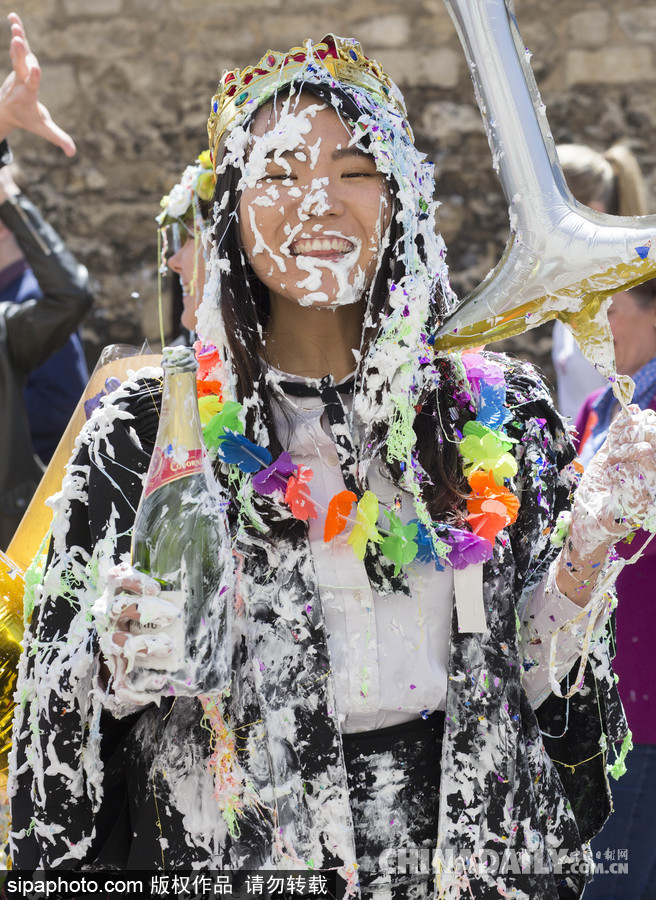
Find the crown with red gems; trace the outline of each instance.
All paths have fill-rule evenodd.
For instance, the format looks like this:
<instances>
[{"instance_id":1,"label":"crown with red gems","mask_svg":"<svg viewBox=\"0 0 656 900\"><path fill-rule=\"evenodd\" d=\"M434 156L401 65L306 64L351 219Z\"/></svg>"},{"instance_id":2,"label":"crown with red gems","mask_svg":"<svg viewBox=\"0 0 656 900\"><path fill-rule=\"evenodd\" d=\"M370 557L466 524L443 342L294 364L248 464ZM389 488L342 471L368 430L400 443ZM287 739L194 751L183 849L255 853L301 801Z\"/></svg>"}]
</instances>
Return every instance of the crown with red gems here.
<instances>
[{"instance_id":1,"label":"crown with red gems","mask_svg":"<svg viewBox=\"0 0 656 900\"><path fill-rule=\"evenodd\" d=\"M293 48L287 52L268 51L255 66L224 72L218 91L212 100L208 126L209 144L215 169L221 142L230 124L240 115L247 115L256 109L279 89L291 83L302 73L321 75L323 69L337 82L357 87L378 96L386 106L393 108L402 117L406 130L411 134L406 121L407 113L400 91L385 73L378 62L365 56L359 42L329 34L318 45L308 42L307 46Z\"/></svg>"}]
</instances>

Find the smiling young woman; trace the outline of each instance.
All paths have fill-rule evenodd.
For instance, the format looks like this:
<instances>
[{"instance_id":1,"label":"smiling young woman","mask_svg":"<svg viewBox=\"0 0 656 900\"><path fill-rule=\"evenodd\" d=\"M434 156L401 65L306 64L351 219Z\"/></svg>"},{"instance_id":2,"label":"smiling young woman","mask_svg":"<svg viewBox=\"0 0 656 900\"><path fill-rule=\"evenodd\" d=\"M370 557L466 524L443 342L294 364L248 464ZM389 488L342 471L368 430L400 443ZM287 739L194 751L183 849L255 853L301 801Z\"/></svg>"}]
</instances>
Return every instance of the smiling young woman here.
<instances>
[{"instance_id":1,"label":"smiling young woman","mask_svg":"<svg viewBox=\"0 0 656 900\"><path fill-rule=\"evenodd\" d=\"M161 390L153 371L125 385L88 426L60 505L51 560L24 659L13 771L13 850L18 867L103 866L129 868L290 869L338 872L341 896L428 897L437 885L443 897L529 896L538 900L579 897L586 881L587 841L609 813L604 747L624 733L603 635L611 601L607 548L651 509L649 494L632 488L656 482L656 466L649 443L632 456L618 488L608 454L626 445L637 425L632 416L615 429L568 513L576 477L570 440L543 384L529 367L495 354L434 355L431 335L454 300L436 226L432 166L415 147L398 89L355 41L328 36L322 43L266 55L254 68L225 73L207 125L217 178L207 277L197 330L221 355L225 403L205 430L230 522L230 549L236 562L231 688L218 696L168 696L131 689L127 660L156 673L159 656L136 646L123 619L127 602L136 613L167 603L157 584L129 565L129 542ZM116 645L109 680L99 682L99 642ZM559 682L571 672L577 700L562 699ZM483 851L489 860L514 854L504 867L475 864ZM436 867L421 864L437 848Z\"/></svg>"}]
</instances>

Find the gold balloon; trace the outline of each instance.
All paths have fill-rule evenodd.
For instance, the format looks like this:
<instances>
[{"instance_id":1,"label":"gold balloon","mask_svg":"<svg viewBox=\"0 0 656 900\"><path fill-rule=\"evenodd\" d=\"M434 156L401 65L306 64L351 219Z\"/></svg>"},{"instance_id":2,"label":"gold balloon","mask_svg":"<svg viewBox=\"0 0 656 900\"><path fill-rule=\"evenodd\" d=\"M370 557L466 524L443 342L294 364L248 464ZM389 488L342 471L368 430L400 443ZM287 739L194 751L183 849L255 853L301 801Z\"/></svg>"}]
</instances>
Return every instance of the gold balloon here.
<instances>
[{"instance_id":1,"label":"gold balloon","mask_svg":"<svg viewBox=\"0 0 656 900\"><path fill-rule=\"evenodd\" d=\"M0 577L2 584L2 605L0 609L0 805L7 803L6 791L8 763L8 756L11 744L11 730L14 705L13 701L23 634L22 607L24 587L23 574L4 553L0 552Z\"/></svg>"},{"instance_id":2,"label":"gold balloon","mask_svg":"<svg viewBox=\"0 0 656 900\"><path fill-rule=\"evenodd\" d=\"M0 610L0 633L9 629L11 639L19 642L22 638L22 617L24 586L24 570L18 566L4 553L0 550L0 583L2 587L2 606Z\"/></svg>"},{"instance_id":3,"label":"gold balloon","mask_svg":"<svg viewBox=\"0 0 656 900\"><path fill-rule=\"evenodd\" d=\"M518 334L557 317L570 329L586 357L613 383L613 388L623 406L632 398L633 382L628 376L616 376L613 345L606 310L612 295L656 276L656 259L651 248L656 246L656 216L628 218L604 215L579 204L568 191L524 43L517 29L512 0L445 0L467 57L493 157L509 207L511 236L501 261L485 280L458 305L434 335L437 350L465 349Z\"/></svg>"}]
</instances>

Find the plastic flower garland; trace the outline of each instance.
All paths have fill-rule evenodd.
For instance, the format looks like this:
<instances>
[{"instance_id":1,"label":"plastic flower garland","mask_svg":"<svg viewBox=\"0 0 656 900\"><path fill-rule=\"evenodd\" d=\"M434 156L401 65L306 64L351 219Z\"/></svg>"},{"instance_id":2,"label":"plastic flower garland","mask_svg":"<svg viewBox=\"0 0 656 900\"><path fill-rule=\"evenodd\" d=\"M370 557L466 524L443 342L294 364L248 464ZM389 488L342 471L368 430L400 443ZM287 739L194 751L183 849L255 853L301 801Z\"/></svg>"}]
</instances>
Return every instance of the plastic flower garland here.
<instances>
[{"instance_id":1,"label":"plastic flower garland","mask_svg":"<svg viewBox=\"0 0 656 900\"><path fill-rule=\"evenodd\" d=\"M312 469L295 463L286 450L274 461L268 449L254 443L244 436L241 418L242 405L234 401L224 401L217 395L219 358L215 347L197 344L196 348L200 366L198 380L199 407L205 442L210 455L252 477L252 486L256 492L288 507L295 518L305 521L318 518L317 506L325 513L324 541L329 542L351 525L347 541L358 559L364 559L368 542L378 543L381 553L395 564L395 574L412 561L433 562L439 572L446 564L458 569L490 560L496 533L516 521L520 502L504 484L517 473L517 464L510 451L515 441L504 433L503 426L510 416L505 406L505 386L502 367L476 353L463 354L462 360L478 409L476 420L466 423L458 447L471 491L467 501L469 531L434 522L437 541L418 519L404 524L395 509L383 509L388 527L379 526L380 504L375 494L367 489L359 501L353 492L345 489L333 496L326 510L313 499L309 485L313 477Z\"/></svg>"}]
</instances>

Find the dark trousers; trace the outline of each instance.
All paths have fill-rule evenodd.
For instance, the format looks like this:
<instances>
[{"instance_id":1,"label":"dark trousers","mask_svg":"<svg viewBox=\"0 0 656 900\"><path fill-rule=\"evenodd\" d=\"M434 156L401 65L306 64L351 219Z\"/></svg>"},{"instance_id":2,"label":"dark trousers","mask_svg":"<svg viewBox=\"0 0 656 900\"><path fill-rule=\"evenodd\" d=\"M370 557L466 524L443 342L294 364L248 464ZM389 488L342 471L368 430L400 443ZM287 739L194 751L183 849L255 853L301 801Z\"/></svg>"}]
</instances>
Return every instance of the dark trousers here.
<instances>
[{"instance_id":1,"label":"dark trousers","mask_svg":"<svg viewBox=\"0 0 656 900\"><path fill-rule=\"evenodd\" d=\"M430 896L434 887L431 859L436 847L442 740L444 725L444 713L438 710L427 718L370 732L343 735L343 742L355 836L360 881L364 897L371 897L375 888L390 887L394 900L403 900Z\"/></svg>"}]
</instances>

